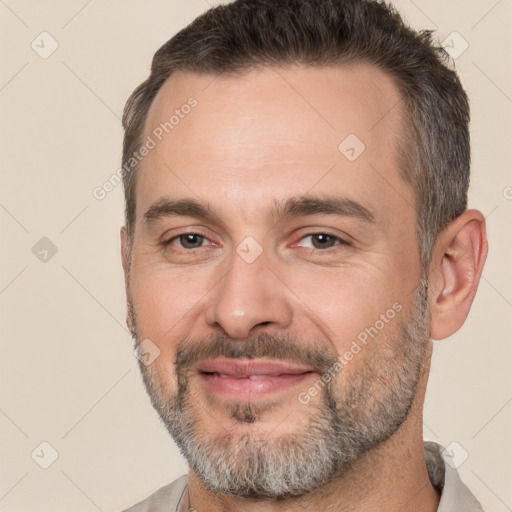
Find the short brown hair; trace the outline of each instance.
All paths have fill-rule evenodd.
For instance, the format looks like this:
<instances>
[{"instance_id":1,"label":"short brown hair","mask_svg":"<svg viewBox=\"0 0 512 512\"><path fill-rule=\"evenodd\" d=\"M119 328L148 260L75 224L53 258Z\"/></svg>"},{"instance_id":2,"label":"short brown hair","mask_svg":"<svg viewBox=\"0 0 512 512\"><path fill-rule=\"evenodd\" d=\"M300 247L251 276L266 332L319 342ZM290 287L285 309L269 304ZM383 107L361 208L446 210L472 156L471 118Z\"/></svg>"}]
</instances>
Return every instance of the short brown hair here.
<instances>
[{"instance_id":1,"label":"short brown hair","mask_svg":"<svg viewBox=\"0 0 512 512\"><path fill-rule=\"evenodd\" d=\"M178 69L208 74L235 73L258 67L276 67L291 64L326 66L351 62L366 62L378 67L394 79L403 99L403 110L408 124L406 145L400 149L401 175L414 189L418 216L417 229L422 265L428 264L435 239L442 228L466 209L470 166L469 123L469 102L458 77L448 64L448 56L443 48L435 45L431 31L417 32L406 26L397 11L385 2L365 0L237 0L232 3L211 8L165 43L154 55L149 78L136 88L126 103L123 116L124 137L123 152L123 167L140 145L146 118L153 100L165 81ZM136 174L135 170L123 175L126 205L125 216L130 249L132 245L136 215L135 194Z\"/></svg>"}]
</instances>

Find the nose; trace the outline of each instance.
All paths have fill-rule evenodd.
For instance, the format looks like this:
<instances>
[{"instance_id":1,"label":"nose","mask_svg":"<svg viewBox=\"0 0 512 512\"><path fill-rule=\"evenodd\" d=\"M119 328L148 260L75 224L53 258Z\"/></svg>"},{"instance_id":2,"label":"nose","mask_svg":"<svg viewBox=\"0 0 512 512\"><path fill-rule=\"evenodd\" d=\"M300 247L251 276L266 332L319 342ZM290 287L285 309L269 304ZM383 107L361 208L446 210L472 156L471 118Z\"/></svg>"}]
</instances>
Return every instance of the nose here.
<instances>
[{"instance_id":1,"label":"nose","mask_svg":"<svg viewBox=\"0 0 512 512\"><path fill-rule=\"evenodd\" d=\"M241 339L246 338L265 327L271 330L282 330L291 324L293 313L290 293L285 284L276 276L277 272L270 270L264 252L252 263L247 262L235 252L228 270L224 269L224 275L211 293L209 302L206 309L206 321L209 326L217 329L221 329L232 338Z\"/></svg>"}]
</instances>

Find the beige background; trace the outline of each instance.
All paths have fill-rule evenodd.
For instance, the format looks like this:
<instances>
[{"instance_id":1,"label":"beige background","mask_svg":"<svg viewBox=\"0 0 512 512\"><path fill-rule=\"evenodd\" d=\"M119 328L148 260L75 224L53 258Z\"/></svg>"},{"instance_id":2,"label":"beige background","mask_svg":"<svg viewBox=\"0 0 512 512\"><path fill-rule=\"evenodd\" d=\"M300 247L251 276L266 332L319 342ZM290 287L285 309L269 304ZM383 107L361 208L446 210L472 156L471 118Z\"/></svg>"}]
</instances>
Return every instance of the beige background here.
<instances>
[{"instance_id":1,"label":"beige background","mask_svg":"<svg viewBox=\"0 0 512 512\"><path fill-rule=\"evenodd\" d=\"M2 63L0 72L1 154L0 216L2 235L0 298L2 315L0 381L0 511L105 512L122 509L185 472L185 464L147 399L132 351L132 341L124 325L125 309L118 231L122 223L123 197L120 185L99 202L91 193L119 168L122 137L120 118L127 95L146 77L153 53L173 34L209 6L206 0L149 1L101 0L44 1L0 0ZM425 438L447 445L456 440L469 455L458 471L489 512L512 511L512 374L510 370L512 314L511 230L512 210L511 138L512 110L512 68L510 64L512 0L481 0L477 1L401 0L394 3L414 27L437 29L441 41L456 30L470 46L455 61L472 101L473 173L471 204L487 216L491 252L469 320L455 336L436 344L425 412ZM42 263L31 249L43 237L49 238L59 251ZM51 49L51 39L38 35L45 30L58 42L58 49L45 60L31 48L32 40L40 53ZM52 449L42 443L48 442L59 456L47 470L39 465L51 462ZM451 37L456 51L463 49L463 41Z\"/></svg>"}]
</instances>

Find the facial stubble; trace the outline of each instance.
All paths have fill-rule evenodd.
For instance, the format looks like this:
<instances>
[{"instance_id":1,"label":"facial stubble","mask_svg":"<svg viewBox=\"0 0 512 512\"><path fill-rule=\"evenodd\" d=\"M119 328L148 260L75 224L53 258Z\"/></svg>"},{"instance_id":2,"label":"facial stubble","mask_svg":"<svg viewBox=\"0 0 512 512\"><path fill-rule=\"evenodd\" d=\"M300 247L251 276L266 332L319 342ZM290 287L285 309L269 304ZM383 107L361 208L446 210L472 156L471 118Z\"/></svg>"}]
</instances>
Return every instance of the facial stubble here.
<instances>
[{"instance_id":1,"label":"facial stubble","mask_svg":"<svg viewBox=\"0 0 512 512\"><path fill-rule=\"evenodd\" d=\"M192 366L201 360L218 356L233 358L271 358L314 366L320 377L337 362L336 356L319 344L303 344L288 337L262 333L248 340L234 340L219 334L207 340L184 339L178 345L176 359L166 372L156 365L140 366L145 385L154 407L191 468L209 490L229 496L256 499L285 499L305 495L343 475L366 453L375 449L395 434L407 417L415 396L418 381L429 343L429 316L426 278L422 279L415 293L410 316L406 321L396 318L393 333L391 323L361 351L363 360L358 353L358 371L346 372L343 367L337 376L321 387L319 397L305 406L298 401L287 421L293 421L295 414L307 414L308 421L291 433L275 435L261 428L262 420L273 409L279 411L280 401L241 401L229 404L214 397L205 396L191 386ZM129 301L129 320L136 345L142 341L137 325L135 309ZM227 428L215 422L208 410L221 411L232 428ZM166 384L174 377L176 381L175 392L168 392ZM211 434L212 426L219 433Z\"/></svg>"}]
</instances>

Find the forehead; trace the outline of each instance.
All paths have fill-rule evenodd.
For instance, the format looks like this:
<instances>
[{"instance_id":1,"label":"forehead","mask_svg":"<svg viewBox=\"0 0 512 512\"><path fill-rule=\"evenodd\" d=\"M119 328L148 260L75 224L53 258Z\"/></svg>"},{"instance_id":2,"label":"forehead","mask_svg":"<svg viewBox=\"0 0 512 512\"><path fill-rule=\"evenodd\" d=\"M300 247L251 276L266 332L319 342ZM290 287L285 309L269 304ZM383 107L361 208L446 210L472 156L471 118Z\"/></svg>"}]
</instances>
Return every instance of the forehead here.
<instances>
[{"instance_id":1,"label":"forehead","mask_svg":"<svg viewBox=\"0 0 512 512\"><path fill-rule=\"evenodd\" d=\"M413 203L410 187L399 176L398 140L402 132L402 112L401 95L390 76L373 66L359 63L334 67L289 66L285 68L252 69L241 74L208 75L189 72L177 72L166 81L155 98L147 116L142 139L152 138L156 145L140 163L136 198L138 212L144 212L151 202L163 196L195 196L210 203L217 201L219 208L233 207L232 213L250 203L262 205L289 195L302 195L314 188L316 192L339 191L366 195L366 199L391 208L399 197Z\"/></svg>"}]
</instances>

